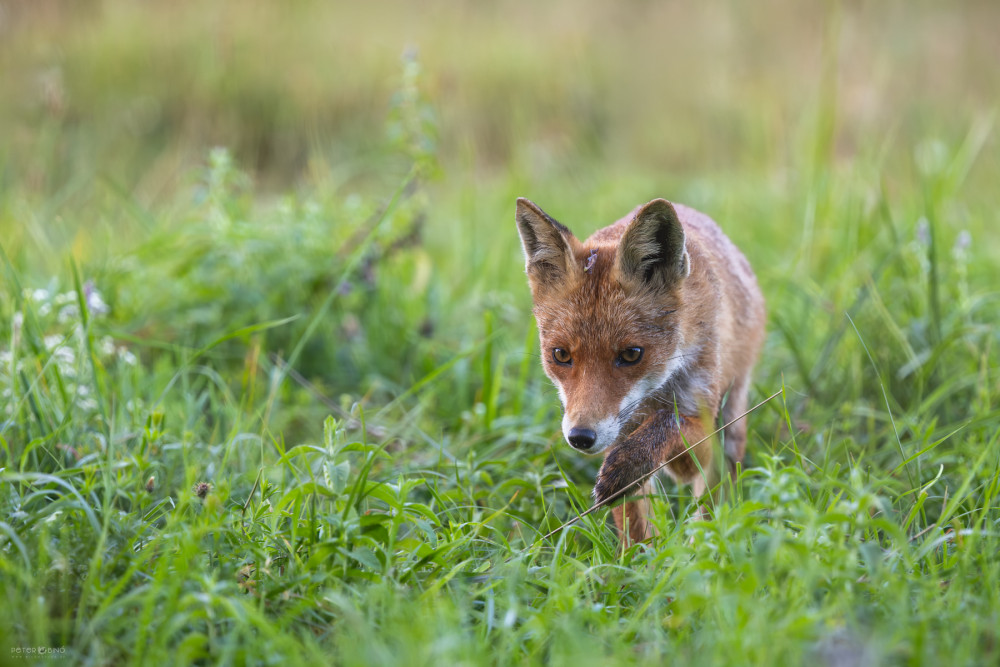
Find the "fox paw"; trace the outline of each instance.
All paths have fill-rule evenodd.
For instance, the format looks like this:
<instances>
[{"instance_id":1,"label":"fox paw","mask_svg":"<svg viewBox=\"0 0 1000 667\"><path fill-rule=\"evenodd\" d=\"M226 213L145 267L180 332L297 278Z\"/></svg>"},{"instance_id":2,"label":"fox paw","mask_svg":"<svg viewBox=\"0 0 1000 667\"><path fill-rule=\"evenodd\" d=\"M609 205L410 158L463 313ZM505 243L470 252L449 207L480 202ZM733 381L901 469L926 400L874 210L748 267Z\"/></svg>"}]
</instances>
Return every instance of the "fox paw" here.
<instances>
[{"instance_id":1,"label":"fox paw","mask_svg":"<svg viewBox=\"0 0 1000 667\"><path fill-rule=\"evenodd\" d=\"M621 454L621 450L615 449L608 454L597 476L593 494L595 502L599 504L605 503L614 498L626 495L621 492L633 482L635 482L638 475L634 474L633 466L629 465Z\"/></svg>"},{"instance_id":2,"label":"fox paw","mask_svg":"<svg viewBox=\"0 0 1000 667\"><path fill-rule=\"evenodd\" d=\"M611 489L611 485L605 480L603 476L599 474L596 480L592 494L595 504L600 505L607 501L610 497L614 495L615 491Z\"/></svg>"}]
</instances>

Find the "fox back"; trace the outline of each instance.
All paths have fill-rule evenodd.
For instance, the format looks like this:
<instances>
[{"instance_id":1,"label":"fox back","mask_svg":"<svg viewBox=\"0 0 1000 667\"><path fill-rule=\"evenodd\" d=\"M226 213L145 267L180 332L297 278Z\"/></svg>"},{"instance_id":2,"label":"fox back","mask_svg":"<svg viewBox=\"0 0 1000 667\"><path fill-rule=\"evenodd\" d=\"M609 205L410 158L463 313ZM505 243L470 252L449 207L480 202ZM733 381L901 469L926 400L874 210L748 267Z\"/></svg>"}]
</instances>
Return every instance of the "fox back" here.
<instances>
[{"instance_id":1,"label":"fox back","mask_svg":"<svg viewBox=\"0 0 1000 667\"><path fill-rule=\"evenodd\" d=\"M694 210L657 198L583 241L528 200L518 198L516 215L540 337L543 368L557 389L564 409L561 431L574 449L590 454L610 450L604 464L609 467L614 449L637 450L616 454L623 470L602 470L600 477L646 474L670 448L671 428L681 434L684 421L703 431L702 416L739 415L745 409L751 371L763 341L765 321L764 301L747 259L710 218ZM745 422L726 431L726 458L742 461L746 439ZM699 467L689 459L668 469L679 481L691 482ZM710 463L710 450L695 452L700 463Z\"/></svg>"}]
</instances>

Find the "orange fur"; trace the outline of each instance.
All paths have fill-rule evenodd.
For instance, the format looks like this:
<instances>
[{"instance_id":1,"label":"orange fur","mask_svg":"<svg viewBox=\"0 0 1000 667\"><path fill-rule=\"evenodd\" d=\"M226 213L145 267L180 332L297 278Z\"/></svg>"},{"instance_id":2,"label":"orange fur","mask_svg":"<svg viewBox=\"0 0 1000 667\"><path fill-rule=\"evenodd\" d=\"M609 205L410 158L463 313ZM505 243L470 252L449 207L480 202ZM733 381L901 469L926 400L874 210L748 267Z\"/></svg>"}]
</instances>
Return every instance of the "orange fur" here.
<instances>
[{"instance_id":1,"label":"orange fur","mask_svg":"<svg viewBox=\"0 0 1000 667\"><path fill-rule=\"evenodd\" d=\"M516 216L540 334L543 368L558 389L564 409L563 432L572 446L588 453L607 452L593 492L597 501L605 500L710 431L704 419L728 421L746 409L750 375L766 330L764 301L748 261L710 218L692 209L658 199L636 208L631 214L582 241L528 200L518 199ZM707 442L666 467L669 474L678 481L692 484L698 496L714 481L701 473L712 471L712 448ZM651 536L644 498L617 507L612 513L623 539L642 540ZM746 443L746 422L742 419L725 430L726 458L742 462Z\"/></svg>"}]
</instances>

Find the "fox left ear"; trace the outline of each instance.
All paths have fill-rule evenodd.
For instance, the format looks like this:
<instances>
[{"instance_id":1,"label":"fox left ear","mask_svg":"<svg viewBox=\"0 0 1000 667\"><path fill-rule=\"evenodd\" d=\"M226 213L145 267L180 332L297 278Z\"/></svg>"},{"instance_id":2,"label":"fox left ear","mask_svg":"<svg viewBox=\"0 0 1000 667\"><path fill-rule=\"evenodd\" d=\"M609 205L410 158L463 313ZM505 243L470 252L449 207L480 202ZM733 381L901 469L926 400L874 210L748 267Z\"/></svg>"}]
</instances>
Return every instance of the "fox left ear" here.
<instances>
[{"instance_id":1,"label":"fox left ear","mask_svg":"<svg viewBox=\"0 0 1000 667\"><path fill-rule=\"evenodd\" d=\"M689 256L686 247L684 230L671 203L663 199L655 199L644 205L636 214L620 242L617 258L618 268L621 274L659 288L668 287L684 279L690 272Z\"/></svg>"},{"instance_id":2,"label":"fox left ear","mask_svg":"<svg viewBox=\"0 0 1000 667\"><path fill-rule=\"evenodd\" d=\"M526 261L526 270L534 291L535 286L553 283L563 279L573 270L574 247L578 246L578 242L569 229L549 216L531 201L523 198L517 198L516 220Z\"/></svg>"}]
</instances>

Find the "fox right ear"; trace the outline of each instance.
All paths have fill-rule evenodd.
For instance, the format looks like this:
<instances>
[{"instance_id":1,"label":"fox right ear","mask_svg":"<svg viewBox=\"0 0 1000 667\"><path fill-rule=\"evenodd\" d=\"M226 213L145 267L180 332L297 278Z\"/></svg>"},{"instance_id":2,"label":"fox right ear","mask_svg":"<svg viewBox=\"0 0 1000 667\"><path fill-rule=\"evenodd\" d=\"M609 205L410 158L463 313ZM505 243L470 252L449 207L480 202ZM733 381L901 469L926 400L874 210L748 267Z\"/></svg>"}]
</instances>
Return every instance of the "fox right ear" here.
<instances>
[{"instance_id":1,"label":"fox right ear","mask_svg":"<svg viewBox=\"0 0 1000 667\"><path fill-rule=\"evenodd\" d=\"M569 229L553 219L532 202L524 198L517 198L516 220L526 262L526 270L530 280L544 283L554 281L564 276L572 264L573 253L571 245L575 238Z\"/></svg>"},{"instance_id":2,"label":"fox right ear","mask_svg":"<svg viewBox=\"0 0 1000 667\"><path fill-rule=\"evenodd\" d=\"M618 254L618 266L621 274L646 285L661 288L675 284L684 279L691 271L683 227L672 204L662 198L648 202L638 210L620 242Z\"/></svg>"}]
</instances>

